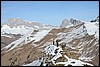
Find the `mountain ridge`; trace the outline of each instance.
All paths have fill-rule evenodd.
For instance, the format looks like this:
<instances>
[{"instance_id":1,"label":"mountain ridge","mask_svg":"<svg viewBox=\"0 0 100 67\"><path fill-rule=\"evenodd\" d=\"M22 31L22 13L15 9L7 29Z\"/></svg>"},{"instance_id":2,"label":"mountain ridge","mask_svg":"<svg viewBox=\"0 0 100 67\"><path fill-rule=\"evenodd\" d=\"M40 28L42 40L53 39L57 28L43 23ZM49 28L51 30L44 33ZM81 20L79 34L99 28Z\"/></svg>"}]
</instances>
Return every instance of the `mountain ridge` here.
<instances>
[{"instance_id":1,"label":"mountain ridge","mask_svg":"<svg viewBox=\"0 0 100 67\"><path fill-rule=\"evenodd\" d=\"M91 22L87 23L80 22L80 21L75 19L71 19L72 21L65 19L62 23L60 27L55 27L48 25L44 25L44 27L43 29L39 28L33 29L29 27L25 26L18 27L17 25L16 29L15 27L11 34L7 33L5 33L9 30L6 28L1 27L2 33L2 37L8 37L7 39L12 39L16 36L14 35L18 36L18 35L19 34L14 34L12 33L16 30L14 29L18 30L19 33L20 31L18 28L20 29L27 30L29 31L27 32L23 32L26 34L19 35L19 38L13 41L11 40L11 43L8 44L3 47L2 46L1 53L1 65L4 66L98 66L99 64L99 22L97 21L94 23ZM5 44L5 43L2 38L2 43ZM13 28L13 27L9 29L10 32ZM63 22L65 23L63 26ZM67 22L69 23L66 23ZM30 29L30 32L29 30ZM21 31L22 32L22 30Z\"/></svg>"}]
</instances>

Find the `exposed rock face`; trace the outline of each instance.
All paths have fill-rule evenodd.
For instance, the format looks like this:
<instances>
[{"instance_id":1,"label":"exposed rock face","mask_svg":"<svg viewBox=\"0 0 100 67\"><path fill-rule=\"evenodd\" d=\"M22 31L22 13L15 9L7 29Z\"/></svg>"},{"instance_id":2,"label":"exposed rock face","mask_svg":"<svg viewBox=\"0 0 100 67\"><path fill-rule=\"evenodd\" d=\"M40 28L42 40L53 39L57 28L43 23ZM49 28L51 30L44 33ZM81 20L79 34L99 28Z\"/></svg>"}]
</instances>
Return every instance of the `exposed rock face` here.
<instances>
[{"instance_id":1,"label":"exposed rock face","mask_svg":"<svg viewBox=\"0 0 100 67\"><path fill-rule=\"evenodd\" d=\"M71 18L70 21L71 24L76 25L83 23L79 20L78 20Z\"/></svg>"},{"instance_id":2,"label":"exposed rock face","mask_svg":"<svg viewBox=\"0 0 100 67\"><path fill-rule=\"evenodd\" d=\"M71 22L67 19L64 19L62 22L61 26L59 26L63 28L69 25L70 23Z\"/></svg>"},{"instance_id":3,"label":"exposed rock face","mask_svg":"<svg viewBox=\"0 0 100 67\"><path fill-rule=\"evenodd\" d=\"M99 16L97 16L96 19L89 21L92 22L99 22Z\"/></svg>"},{"instance_id":4,"label":"exposed rock face","mask_svg":"<svg viewBox=\"0 0 100 67\"><path fill-rule=\"evenodd\" d=\"M64 28L70 25L78 25L83 23L85 23L81 21L76 19L70 18L72 19L67 20L69 19L65 19L63 20L61 25L59 26L62 28Z\"/></svg>"},{"instance_id":5,"label":"exposed rock face","mask_svg":"<svg viewBox=\"0 0 100 67\"><path fill-rule=\"evenodd\" d=\"M23 20L20 18L9 18L7 22L3 23L3 25L6 24L10 26L10 27L22 25L27 25L25 26L32 27L37 26L41 28L42 27L44 26L40 23L36 22L32 22Z\"/></svg>"}]
</instances>

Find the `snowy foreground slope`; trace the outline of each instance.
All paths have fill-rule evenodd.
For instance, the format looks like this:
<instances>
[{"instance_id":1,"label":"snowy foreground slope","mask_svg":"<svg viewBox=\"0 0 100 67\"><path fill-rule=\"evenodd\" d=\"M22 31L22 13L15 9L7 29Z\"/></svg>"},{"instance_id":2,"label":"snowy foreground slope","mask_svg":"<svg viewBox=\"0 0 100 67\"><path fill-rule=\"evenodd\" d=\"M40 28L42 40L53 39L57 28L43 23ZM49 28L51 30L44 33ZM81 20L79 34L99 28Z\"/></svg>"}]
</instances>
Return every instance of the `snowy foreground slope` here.
<instances>
[{"instance_id":1,"label":"snowy foreground slope","mask_svg":"<svg viewBox=\"0 0 100 67\"><path fill-rule=\"evenodd\" d=\"M49 63L52 63L51 66L52 64L56 66L57 65L61 65L61 64L65 66L71 65L74 66L82 66L87 65L94 66L92 64L83 62L79 60L70 58L66 55L61 54L60 51L64 51L60 48L62 47L57 47L53 45L49 45L49 46L45 48L45 55L49 55L47 56L51 55L53 56L49 59L48 57L47 61L48 59L47 64L45 58L47 57L44 56L40 59L38 59L34 61L31 63L24 65L22 66L39 66L42 64L40 63L44 63L41 65L46 66L51 64ZM62 61L64 62L55 62L55 60L56 60L61 57L62 57L66 58L63 60L68 60L66 62ZM56 54L55 52L57 48L58 50L58 51Z\"/></svg>"},{"instance_id":2,"label":"snowy foreground slope","mask_svg":"<svg viewBox=\"0 0 100 67\"><path fill-rule=\"evenodd\" d=\"M8 19L9 23L3 24L1 28L2 42L1 46L2 45L4 44L4 45L1 49L1 66L98 66L99 64L99 23L98 21L92 22L83 22L79 20L74 19L70 19L70 21L66 19L62 22L61 27L58 27L49 25L45 25L37 23L35 23L34 22L33 27L29 25L31 23L27 21L27 23L21 19ZM7 44L8 42L3 41L3 38L9 39L10 43L8 44ZM13 41L12 39L17 38L15 37L20 37ZM12 25L8 25L12 23L14 23ZM17 22L15 23L12 22ZM40 26L42 27L39 27Z\"/></svg>"}]
</instances>

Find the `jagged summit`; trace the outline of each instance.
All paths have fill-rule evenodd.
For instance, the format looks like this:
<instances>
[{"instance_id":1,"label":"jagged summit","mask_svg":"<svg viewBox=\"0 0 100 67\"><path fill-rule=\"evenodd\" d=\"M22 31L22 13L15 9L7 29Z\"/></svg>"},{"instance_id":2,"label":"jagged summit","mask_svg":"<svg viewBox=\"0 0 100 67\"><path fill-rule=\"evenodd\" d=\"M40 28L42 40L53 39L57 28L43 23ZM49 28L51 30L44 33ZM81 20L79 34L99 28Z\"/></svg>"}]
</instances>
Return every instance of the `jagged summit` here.
<instances>
[{"instance_id":1,"label":"jagged summit","mask_svg":"<svg viewBox=\"0 0 100 67\"><path fill-rule=\"evenodd\" d=\"M76 25L83 23L83 22L77 19L75 19L71 18L70 20L71 24Z\"/></svg>"},{"instance_id":2,"label":"jagged summit","mask_svg":"<svg viewBox=\"0 0 100 67\"><path fill-rule=\"evenodd\" d=\"M91 22L99 22L99 17L98 15L95 19L90 21Z\"/></svg>"},{"instance_id":3,"label":"jagged summit","mask_svg":"<svg viewBox=\"0 0 100 67\"><path fill-rule=\"evenodd\" d=\"M69 25L70 23L71 22L67 19L64 19L62 22L61 26L59 27L65 27Z\"/></svg>"},{"instance_id":4,"label":"jagged summit","mask_svg":"<svg viewBox=\"0 0 100 67\"><path fill-rule=\"evenodd\" d=\"M63 20L61 25L59 26L63 28L64 28L70 25L76 25L84 23L84 22L77 19L71 18L69 19L65 19Z\"/></svg>"}]
</instances>

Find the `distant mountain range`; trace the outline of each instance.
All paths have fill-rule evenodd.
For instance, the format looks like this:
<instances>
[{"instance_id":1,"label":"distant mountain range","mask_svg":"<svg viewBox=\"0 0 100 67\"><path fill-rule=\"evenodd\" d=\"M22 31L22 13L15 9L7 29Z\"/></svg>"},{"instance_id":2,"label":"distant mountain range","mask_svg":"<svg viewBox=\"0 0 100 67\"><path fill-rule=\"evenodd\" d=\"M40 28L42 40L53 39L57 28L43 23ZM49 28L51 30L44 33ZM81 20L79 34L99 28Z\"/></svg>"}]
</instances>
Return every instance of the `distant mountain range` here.
<instances>
[{"instance_id":1,"label":"distant mountain range","mask_svg":"<svg viewBox=\"0 0 100 67\"><path fill-rule=\"evenodd\" d=\"M11 18L1 25L1 66L99 66L99 16L95 19L89 21L91 22L87 22L76 19L70 18L72 19L64 19L61 24L60 26L47 25L39 23L40 22L34 22L26 21L20 18Z\"/></svg>"}]
</instances>

